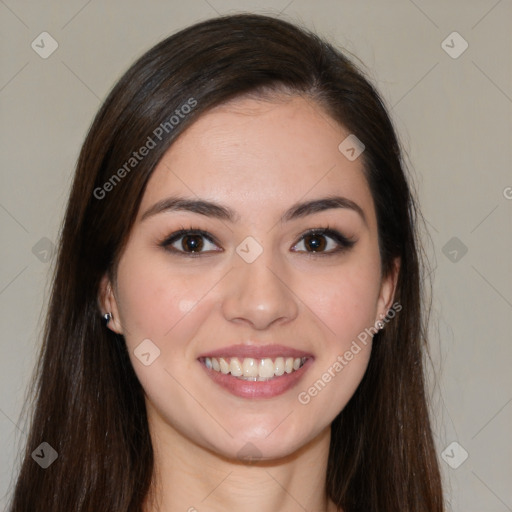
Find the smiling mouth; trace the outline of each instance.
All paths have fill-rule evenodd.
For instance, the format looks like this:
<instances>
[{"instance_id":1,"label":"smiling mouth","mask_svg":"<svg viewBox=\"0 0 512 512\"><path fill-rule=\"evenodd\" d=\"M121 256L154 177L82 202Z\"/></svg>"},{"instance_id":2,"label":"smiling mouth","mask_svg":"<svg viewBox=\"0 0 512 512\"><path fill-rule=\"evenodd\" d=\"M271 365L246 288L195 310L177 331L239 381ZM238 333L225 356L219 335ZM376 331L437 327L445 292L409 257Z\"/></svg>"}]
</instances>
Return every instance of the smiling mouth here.
<instances>
[{"instance_id":1,"label":"smiling mouth","mask_svg":"<svg viewBox=\"0 0 512 512\"><path fill-rule=\"evenodd\" d=\"M254 358L222 357L205 357L200 359L200 362L209 369L222 374L231 376L241 380L257 382L273 380L274 378L293 373L301 368L309 358L305 357L299 358L287 357L265 358L258 359Z\"/></svg>"}]
</instances>

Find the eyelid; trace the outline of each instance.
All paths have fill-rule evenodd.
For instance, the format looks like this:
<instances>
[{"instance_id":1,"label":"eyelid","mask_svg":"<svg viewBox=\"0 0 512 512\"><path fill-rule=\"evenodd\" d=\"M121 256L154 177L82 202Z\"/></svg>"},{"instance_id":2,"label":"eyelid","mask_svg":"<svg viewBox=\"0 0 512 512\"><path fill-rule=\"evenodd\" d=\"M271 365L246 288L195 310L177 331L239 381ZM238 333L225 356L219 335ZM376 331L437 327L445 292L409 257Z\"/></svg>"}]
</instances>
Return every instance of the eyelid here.
<instances>
[{"instance_id":1,"label":"eyelid","mask_svg":"<svg viewBox=\"0 0 512 512\"><path fill-rule=\"evenodd\" d=\"M297 241L293 244L292 249L301 242L303 241L306 236L315 235L321 235L333 239L338 244L338 248L328 251L311 252L303 251L294 251L297 252L305 252L309 255L315 256L328 255L345 251L353 247L358 240L348 238L338 231L329 227L323 228L312 228L303 233Z\"/></svg>"},{"instance_id":2,"label":"eyelid","mask_svg":"<svg viewBox=\"0 0 512 512\"><path fill-rule=\"evenodd\" d=\"M199 228L186 228L182 227L178 230L173 232L161 241L159 245L169 252L189 257L197 257L210 254L214 252L224 252L216 238L208 232ZM318 256L334 254L348 250L354 246L357 240L348 238L338 231L338 230L327 227L311 228L301 234L299 239L292 245L292 252L298 252L305 253L311 256ZM198 235L203 237L211 243L217 246L219 250L212 250L196 252L185 252L171 246L185 235ZM338 246L334 249L327 251L312 252L304 251L293 251L293 249L309 235L320 235L333 239Z\"/></svg>"},{"instance_id":3,"label":"eyelid","mask_svg":"<svg viewBox=\"0 0 512 512\"><path fill-rule=\"evenodd\" d=\"M190 257L197 257L201 255L211 254L213 252L219 252L223 251L215 237L208 232L198 228L182 228L173 232L158 244L166 250L175 254L184 255ZM171 246L173 244L185 235L197 235L203 237L211 243L219 247L219 250L212 251L190 252L181 251Z\"/></svg>"}]
</instances>

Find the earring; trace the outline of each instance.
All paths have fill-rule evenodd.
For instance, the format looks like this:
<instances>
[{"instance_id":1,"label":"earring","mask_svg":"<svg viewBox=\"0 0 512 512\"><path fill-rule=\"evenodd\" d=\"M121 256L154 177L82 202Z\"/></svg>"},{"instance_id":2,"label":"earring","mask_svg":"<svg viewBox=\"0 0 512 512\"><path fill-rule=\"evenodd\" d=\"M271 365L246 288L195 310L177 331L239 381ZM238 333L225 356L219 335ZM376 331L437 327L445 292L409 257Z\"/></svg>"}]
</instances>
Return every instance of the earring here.
<instances>
[{"instance_id":1,"label":"earring","mask_svg":"<svg viewBox=\"0 0 512 512\"><path fill-rule=\"evenodd\" d=\"M381 330L383 329L385 325L382 321L378 321L377 324L378 329Z\"/></svg>"},{"instance_id":2,"label":"earring","mask_svg":"<svg viewBox=\"0 0 512 512\"><path fill-rule=\"evenodd\" d=\"M112 318L112 314L111 313L107 313L103 315L103 319L105 323L106 326Z\"/></svg>"}]
</instances>

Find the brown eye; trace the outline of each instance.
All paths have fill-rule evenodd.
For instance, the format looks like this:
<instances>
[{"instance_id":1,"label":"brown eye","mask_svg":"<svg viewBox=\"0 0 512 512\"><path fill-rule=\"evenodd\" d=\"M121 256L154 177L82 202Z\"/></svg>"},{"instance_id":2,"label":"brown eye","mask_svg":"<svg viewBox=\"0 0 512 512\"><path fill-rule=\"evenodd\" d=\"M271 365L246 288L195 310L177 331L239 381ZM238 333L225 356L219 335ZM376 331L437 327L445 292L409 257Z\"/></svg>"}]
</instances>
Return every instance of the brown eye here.
<instances>
[{"instance_id":1,"label":"brown eye","mask_svg":"<svg viewBox=\"0 0 512 512\"><path fill-rule=\"evenodd\" d=\"M305 233L297 243L292 247L292 251L312 254L313 253L317 253L326 255L333 254L349 249L354 246L355 241L347 238L337 231L330 229L316 229Z\"/></svg>"},{"instance_id":2,"label":"brown eye","mask_svg":"<svg viewBox=\"0 0 512 512\"><path fill-rule=\"evenodd\" d=\"M159 245L175 253L180 253L183 255L189 255L198 256L201 254L223 251L213 240L212 236L201 230L181 230L172 234Z\"/></svg>"},{"instance_id":3,"label":"brown eye","mask_svg":"<svg viewBox=\"0 0 512 512\"><path fill-rule=\"evenodd\" d=\"M304 237L304 245L307 251L312 252L320 252L324 251L327 245L326 239L324 235L312 234L313 235L308 235Z\"/></svg>"},{"instance_id":4,"label":"brown eye","mask_svg":"<svg viewBox=\"0 0 512 512\"><path fill-rule=\"evenodd\" d=\"M200 235L186 235L182 237L181 242L182 249L186 252L199 252L203 249L204 243L203 237Z\"/></svg>"}]
</instances>

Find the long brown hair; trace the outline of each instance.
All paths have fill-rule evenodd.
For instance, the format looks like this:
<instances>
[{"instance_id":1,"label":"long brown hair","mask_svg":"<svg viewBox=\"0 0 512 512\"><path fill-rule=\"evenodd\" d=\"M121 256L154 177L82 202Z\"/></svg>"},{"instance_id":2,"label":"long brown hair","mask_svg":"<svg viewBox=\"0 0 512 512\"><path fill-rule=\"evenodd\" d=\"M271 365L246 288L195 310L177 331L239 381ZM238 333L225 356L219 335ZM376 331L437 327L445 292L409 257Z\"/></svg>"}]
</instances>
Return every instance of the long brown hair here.
<instances>
[{"instance_id":1,"label":"long brown hair","mask_svg":"<svg viewBox=\"0 0 512 512\"><path fill-rule=\"evenodd\" d=\"M390 272L395 258L401 261L395 298L403 310L375 337L369 367L355 395L333 422L327 477L327 493L346 512L442 512L443 504L440 476L429 420L422 360L425 348L425 312L421 298L419 248L416 232L417 215L393 126L379 96L367 79L343 54L315 35L277 18L255 15L237 15L212 19L184 29L150 49L122 77L107 98L91 126L80 155L64 221L40 357L32 388L34 406L26 447L9 510L13 512L140 512L150 488L153 471L153 453L147 422L143 391L131 365L123 338L102 326L98 300L99 283L106 271L115 278L116 264L129 234L148 181L158 161L180 133L204 112L237 96L284 90L310 99L364 143L364 171L375 203L383 274ZM44 470L30 455L44 441L57 451L58 459ZM149 137L154 144L143 158L132 161L134 151L149 144Z\"/></svg>"}]
</instances>

